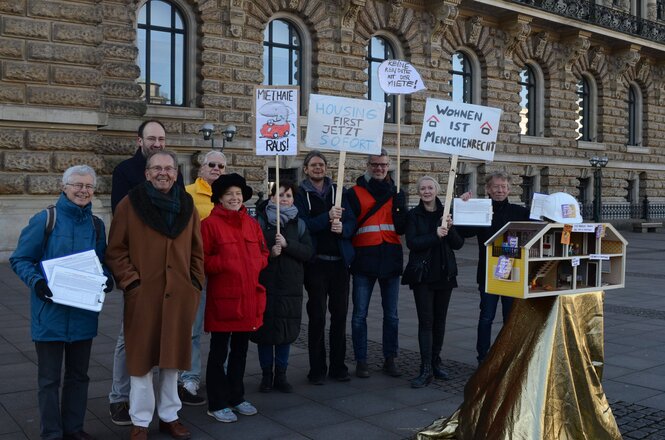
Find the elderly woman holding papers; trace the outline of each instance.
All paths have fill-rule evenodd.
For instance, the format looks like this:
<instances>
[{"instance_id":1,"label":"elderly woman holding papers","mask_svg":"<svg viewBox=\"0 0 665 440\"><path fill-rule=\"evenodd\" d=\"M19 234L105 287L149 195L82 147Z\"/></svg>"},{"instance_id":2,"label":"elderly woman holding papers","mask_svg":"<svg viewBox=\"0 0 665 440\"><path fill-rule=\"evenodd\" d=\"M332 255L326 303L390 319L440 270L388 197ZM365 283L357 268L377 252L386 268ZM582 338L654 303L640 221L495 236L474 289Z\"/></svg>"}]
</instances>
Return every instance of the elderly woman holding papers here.
<instances>
[{"instance_id":1,"label":"elderly woman holding papers","mask_svg":"<svg viewBox=\"0 0 665 440\"><path fill-rule=\"evenodd\" d=\"M10 259L11 267L31 290L31 332L37 353L38 367L38 398L41 421L41 439L87 440L95 438L82 430L86 409L89 378L87 374L92 343L92 339L97 335L98 321L98 312L55 303L45 275L40 265L41 261L90 250L94 250L102 265L103 271L107 278L105 292L113 290L113 280L104 264L106 244L105 228L101 220L92 214L91 203L96 185L96 172L88 165L77 165L66 170L62 179L62 192L55 206L38 212L21 232L17 247ZM62 392L60 386L63 355L65 368Z\"/></svg>"}]
</instances>

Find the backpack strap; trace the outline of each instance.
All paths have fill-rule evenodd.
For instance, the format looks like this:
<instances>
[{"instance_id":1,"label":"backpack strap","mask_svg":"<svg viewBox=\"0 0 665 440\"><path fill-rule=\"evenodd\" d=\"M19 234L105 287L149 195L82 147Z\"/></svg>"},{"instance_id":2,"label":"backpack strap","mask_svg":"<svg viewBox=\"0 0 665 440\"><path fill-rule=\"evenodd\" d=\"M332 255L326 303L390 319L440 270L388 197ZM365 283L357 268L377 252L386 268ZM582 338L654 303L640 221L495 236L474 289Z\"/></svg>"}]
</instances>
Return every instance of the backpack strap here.
<instances>
[{"instance_id":1,"label":"backpack strap","mask_svg":"<svg viewBox=\"0 0 665 440\"><path fill-rule=\"evenodd\" d=\"M102 234L102 227L103 223L101 219L93 214L92 218L95 230L95 235L96 241L100 239L99 238Z\"/></svg>"},{"instance_id":2,"label":"backpack strap","mask_svg":"<svg viewBox=\"0 0 665 440\"><path fill-rule=\"evenodd\" d=\"M45 210L47 215L45 227L43 245L42 247L45 248L47 242L50 236L54 229L56 221L57 211L55 205L49 205Z\"/></svg>"},{"instance_id":3,"label":"backpack strap","mask_svg":"<svg viewBox=\"0 0 665 440\"><path fill-rule=\"evenodd\" d=\"M302 238L306 231L306 225L303 219L298 218L298 237L301 238Z\"/></svg>"}]
</instances>

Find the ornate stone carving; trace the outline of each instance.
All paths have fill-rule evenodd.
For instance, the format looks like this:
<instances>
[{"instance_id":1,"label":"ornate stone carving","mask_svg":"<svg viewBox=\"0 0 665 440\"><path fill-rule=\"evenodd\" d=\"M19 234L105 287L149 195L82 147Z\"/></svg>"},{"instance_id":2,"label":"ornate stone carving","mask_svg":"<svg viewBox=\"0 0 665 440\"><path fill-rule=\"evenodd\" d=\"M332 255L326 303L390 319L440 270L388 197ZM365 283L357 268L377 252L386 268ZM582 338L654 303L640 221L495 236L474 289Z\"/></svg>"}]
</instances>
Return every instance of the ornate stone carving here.
<instances>
[{"instance_id":1,"label":"ornate stone carving","mask_svg":"<svg viewBox=\"0 0 665 440\"><path fill-rule=\"evenodd\" d=\"M390 13L388 21L388 27L394 29L399 28L399 22L404 10L402 5L404 0L391 0L389 8L390 9Z\"/></svg>"},{"instance_id":2,"label":"ornate stone carving","mask_svg":"<svg viewBox=\"0 0 665 440\"><path fill-rule=\"evenodd\" d=\"M640 54L639 53L640 47L636 45L631 45L628 49L617 53L612 57L608 71L609 77L609 86L614 96L618 99L622 99L625 92L624 83L625 85L624 75L629 68L635 67L640 58Z\"/></svg>"},{"instance_id":3,"label":"ornate stone carving","mask_svg":"<svg viewBox=\"0 0 665 440\"><path fill-rule=\"evenodd\" d=\"M573 65L578 61L580 57L586 54L590 46L590 42L589 39L591 35L589 32L580 31L578 35L569 40L564 42L563 49L563 53L564 67L566 72L571 72Z\"/></svg>"},{"instance_id":4,"label":"ornate stone carving","mask_svg":"<svg viewBox=\"0 0 665 440\"><path fill-rule=\"evenodd\" d=\"M439 58L442 52L442 41L447 30L454 24L459 12L458 8L459 0L443 1L445 2L430 7L430 12L433 20L432 29L429 40L425 42L425 52L430 58L430 62L433 67L438 67L439 63Z\"/></svg>"},{"instance_id":5,"label":"ornate stone carving","mask_svg":"<svg viewBox=\"0 0 665 440\"><path fill-rule=\"evenodd\" d=\"M480 36L483 26L483 22L482 17L478 16L474 16L469 19L466 23L467 43L472 46L477 46L479 41Z\"/></svg>"},{"instance_id":6,"label":"ornate stone carving","mask_svg":"<svg viewBox=\"0 0 665 440\"><path fill-rule=\"evenodd\" d=\"M606 53L604 47L600 46L593 46L589 51L589 65L591 69L597 71L599 68L600 64L605 58Z\"/></svg>"},{"instance_id":7,"label":"ornate stone carving","mask_svg":"<svg viewBox=\"0 0 665 440\"><path fill-rule=\"evenodd\" d=\"M358 14L365 6L367 0L348 0L341 19L340 28L340 43L342 52L346 53L350 53L350 46L353 40L355 26Z\"/></svg>"},{"instance_id":8,"label":"ornate stone carving","mask_svg":"<svg viewBox=\"0 0 665 440\"><path fill-rule=\"evenodd\" d=\"M531 32L530 22L532 21L532 17L522 15L518 15L511 23L508 23L505 29L506 36L505 41L505 58L512 58L514 52L518 45L526 40Z\"/></svg>"},{"instance_id":9,"label":"ornate stone carving","mask_svg":"<svg viewBox=\"0 0 665 440\"><path fill-rule=\"evenodd\" d=\"M545 49L549 41L550 34L547 32L540 32L535 35L534 42L534 54L536 58L542 58L544 54Z\"/></svg>"},{"instance_id":10,"label":"ornate stone carving","mask_svg":"<svg viewBox=\"0 0 665 440\"><path fill-rule=\"evenodd\" d=\"M636 77L641 81L646 83L651 73L652 64L650 59L645 58L641 58L637 65L636 70Z\"/></svg>"},{"instance_id":11,"label":"ornate stone carving","mask_svg":"<svg viewBox=\"0 0 665 440\"><path fill-rule=\"evenodd\" d=\"M298 10L300 6L300 0L290 0L289 3L288 7L291 9L296 10Z\"/></svg>"},{"instance_id":12,"label":"ornate stone carving","mask_svg":"<svg viewBox=\"0 0 665 440\"><path fill-rule=\"evenodd\" d=\"M245 21L244 0L230 0L229 11L229 30L230 34L234 37L238 37L242 36L242 31Z\"/></svg>"}]
</instances>

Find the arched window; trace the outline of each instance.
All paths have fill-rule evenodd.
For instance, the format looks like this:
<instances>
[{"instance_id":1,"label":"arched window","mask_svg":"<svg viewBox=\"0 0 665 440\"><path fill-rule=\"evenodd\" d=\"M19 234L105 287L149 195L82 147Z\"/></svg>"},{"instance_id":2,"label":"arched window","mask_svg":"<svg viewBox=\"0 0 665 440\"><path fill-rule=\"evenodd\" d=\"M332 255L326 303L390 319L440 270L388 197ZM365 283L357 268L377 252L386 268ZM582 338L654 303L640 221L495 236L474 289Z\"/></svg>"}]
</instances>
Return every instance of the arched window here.
<instances>
[{"instance_id":1,"label":"arched window","mask_svg":"<svg viewBox=\"0 0 665 440\"><path fill-rule=\"evenodd\" d=\"M577 139L584 141L592 141L591 130L592 102L590 85L588 79L583 75L577 85L577 93L578 97L577 101L578 109L578 118Z\"/></svg>"},{"instance_id":2,"label":"arched window","mask_svg":"<svg viewBox=\"0 0 665 440\"><path fill-rule=\"evenodd\" d=\"M635 146L641 146L642 142L642 128L643 112L642 114L643 103L641 91L639 87L635 84L630 84L628 88L628 145Z\"/></svg>"},{"instance_id":3,"label":"arched window","mask_svg":"<svg viewBox=\"0 0 665 440\"><path fill-rule=\"evenodd\" d=\"M524 135L533 136L537 135L536 123L538 116L537 111L536 78L532 68L527 65L520 73L520 79L519 83L520 87L520 133Z\"/></svg>"},{"instance_id":4,"label":"arched window","mask_svg":"<svg viewBox=\"0 0 665 440\"><path fill-rule=\"evenodd\" d=\"M468 56L462 52L459 51L452 54L452 68L449 72L451 75L451 81L452 89L451 100L455 102L469 103L473 103L474 98L473 89L473 76L474 74L471 62Z\"/></svg>"},{"instance_id":5,"label":"arched window","mask_svg":"<svg viewBox=\"0 0 665 440\"><path fill-rule=\"evenodd\" d=\"M378 68L381 63L386 60L395 58L395 52L388 40L380 36L373 36L370 40L367 50L367 59L369 67L367 88L368 92L366 96L370 100L378 102L386 102L385 123L392 123L396 122L396 102L395 95L390 95L385 93L380 86L378 78Z\"/></svg>"},{"instance_id":6,"label":"arched window","mask_svg":"<svg viewBox=\"0 0 665 440\"><path fill-rule=\"evenodd\" d=\"M287 20L279 19L274 19L269 23L264 32L264 51L263 55L264 69L264 85L301 85L302 81L301 56L301 38L295 26Z\"/></svg>"},{"instance_id":7,"label":"arched window","mask_svg":"<svg viewBox=\"0 0 665 440\"><path fill-rule=\"evenodd\" d=\"M147 0L139 11L138 16L137 44L139 53L138 64L141 70L141 75L139 82L143 89L143 95L148 104L159 104L175 106L182 106L188 103L187 89L185 83L187 77L186 73L187 45L187 29L182 13L174 3L164 0Z\"/></svg>"}]
</instances>

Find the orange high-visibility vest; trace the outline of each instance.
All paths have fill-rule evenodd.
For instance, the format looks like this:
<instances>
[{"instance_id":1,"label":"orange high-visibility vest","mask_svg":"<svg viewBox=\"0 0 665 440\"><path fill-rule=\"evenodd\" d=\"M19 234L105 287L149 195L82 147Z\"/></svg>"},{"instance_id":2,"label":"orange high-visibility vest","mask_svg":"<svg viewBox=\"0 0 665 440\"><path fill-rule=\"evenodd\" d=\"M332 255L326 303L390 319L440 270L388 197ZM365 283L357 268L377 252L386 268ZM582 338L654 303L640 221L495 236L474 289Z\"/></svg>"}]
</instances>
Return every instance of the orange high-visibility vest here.
<instances>
[{"instance_id":1,"label":"orange high-visibility vest","mask_svg":"<svg viewBox=\"0 0 665 440\"><path fill-rule=\"evenodd\" d=\"M352 243L354 247L361 247L374 246L386 242L396 244L401 244L399 237L395 230L393 222L392 213L393 200L391 198L376 212L365 221L360 227L352 239ZM370 193L365 188L355 185L352 189L355 193L360 203L361 211L358 218L363 218L376 202Z\"/></svg>"}]
</instances>

